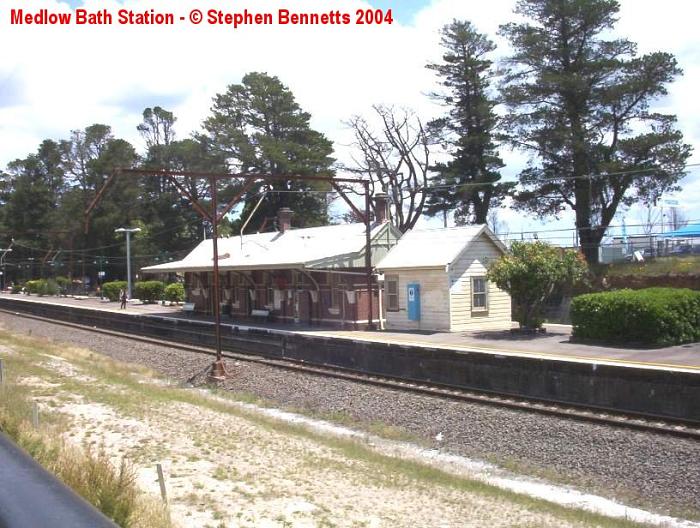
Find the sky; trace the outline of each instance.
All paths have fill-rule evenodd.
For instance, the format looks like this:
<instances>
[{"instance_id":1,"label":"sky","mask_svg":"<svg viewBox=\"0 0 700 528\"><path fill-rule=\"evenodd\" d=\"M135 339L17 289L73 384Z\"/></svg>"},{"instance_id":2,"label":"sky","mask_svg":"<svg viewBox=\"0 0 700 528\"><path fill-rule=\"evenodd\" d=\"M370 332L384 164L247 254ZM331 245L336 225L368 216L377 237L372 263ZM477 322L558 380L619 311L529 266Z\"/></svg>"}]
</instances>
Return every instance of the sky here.
<instances>
[{"instance_id":1,"label":"sky","mask_svg":"<svg viewBox=\"0 0 700 528\"><path fill-rule=\"evenodd\" d=\"M208 115L214 95L225 91L228 85L240 82L245 72L262 71L279 77L293 92L302 108L312 114L311 126L327 135L334 143L337 160L350 162L352 136L345 123L352 115L369 115L374 103L410 108L425 121L444 112L426 95L437 88L437 78L424 65L440 60L439 29L456 18L470 20L499 45L495 58L509 54L507 44L495 34L500 24L513 20L514 0L241 0L4 0L0 6L0 145L0 167L35 150L44 138L65 139L71 131L99 122L111 125L116 136L130 141L142 152L145 147L136 129L144 107L159 105L176 113L176 136L181 139L201 129L201 121ZM678 126L695 151L689 163L700 163L700 35L695 24L700 8L694 0L622 0L616 34L638 42L640 52L660 50L674 53L685 75L669 86L669 95L654 103L654 109L678 115ZM391 9L394 23L371 26L244 26L236 28L179 22L174 26L19 26L10 24L10 10L68 12L75 8L116 11L123 8L140 12L150 9L186 16L193 9L220 9L230 12L287 10L301 12L355 11L370 8ZM570 213L559 219L529 217L506 208L498 212L510 233L531 232L563 244L572 239L572 233L549 231L574 227ZM677 201L679 210L687 219L700 220L700 167L689 167L680 195L665 198ZM528 159L523 154L503 148L500 153L505 162L504 179L513 181ZM616 225L624 219L628 227L640 223L645 212L635 209L619 214ZM425 220L432 226L440 220Z\"/></svg>"}]
</instances>

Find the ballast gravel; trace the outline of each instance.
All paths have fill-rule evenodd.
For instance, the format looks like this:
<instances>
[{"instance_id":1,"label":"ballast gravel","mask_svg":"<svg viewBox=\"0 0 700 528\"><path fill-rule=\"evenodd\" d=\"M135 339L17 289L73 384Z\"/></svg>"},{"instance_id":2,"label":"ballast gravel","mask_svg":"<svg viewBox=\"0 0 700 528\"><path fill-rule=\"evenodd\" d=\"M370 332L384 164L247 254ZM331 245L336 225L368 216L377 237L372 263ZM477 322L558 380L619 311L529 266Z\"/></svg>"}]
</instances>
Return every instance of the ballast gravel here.
<instances>
[{"instance_id":1,"label":"ballast gravel","mask_svg":"<svg viewBox=\"0 0 700 528\"><path fill-rule=\"evenodd\" d=\"M524 474L534 475L618 500L624 503L687 518L700 519L700 441L587 423L484 405L452 401L301 373L243 361L226 360L227 368L232 377L223 384L226 389L248 393L286 408L297 409L323 416L342 416L370 428L379 424L397 427L425 444L448 452L493 462ZM145 365L180 382L201 376L213 359L209 356L76 329L0 313L0 325L10 331L32 335L87 348L115 359Z\"/></svg>"}]
</instances>

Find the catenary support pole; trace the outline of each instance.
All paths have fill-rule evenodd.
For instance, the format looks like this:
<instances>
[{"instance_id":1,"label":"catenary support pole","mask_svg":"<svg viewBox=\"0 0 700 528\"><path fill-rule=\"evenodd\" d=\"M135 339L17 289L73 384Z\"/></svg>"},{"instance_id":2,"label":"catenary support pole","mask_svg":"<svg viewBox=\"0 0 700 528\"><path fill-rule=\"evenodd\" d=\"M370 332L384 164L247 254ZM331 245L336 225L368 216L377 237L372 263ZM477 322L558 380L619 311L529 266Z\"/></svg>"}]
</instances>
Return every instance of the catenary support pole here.
<instances>
[{"instance_id":1,"label":"catenary support pole","mask_svg":"<svg viewBox=\"0 0 700 528\"><path fill-rule=\"evenodd\" d=\"M215 177L210 178L212 205L212 225L213 267L213 295L215 323L216 359L209 374L209 378L216 381L223 381L226 377L226 373L222 357L221 340L221 324L219 279L218 226L217 181Z\"/></svg>"},{"instance_id":2,"label":"catenary support pole","mask_svg":"<svg viewBox=\"0 0 700 528\"><path fill-rule=\"evenodd\" d=\"M374 329L373 312L372 272L371 249L371 230L370 207L370 200L369 181L363 181L365 200L365 218L366 236L365 259L365 270L367 282L368 304L368 328Z\"/></svg>"}]
</instances>

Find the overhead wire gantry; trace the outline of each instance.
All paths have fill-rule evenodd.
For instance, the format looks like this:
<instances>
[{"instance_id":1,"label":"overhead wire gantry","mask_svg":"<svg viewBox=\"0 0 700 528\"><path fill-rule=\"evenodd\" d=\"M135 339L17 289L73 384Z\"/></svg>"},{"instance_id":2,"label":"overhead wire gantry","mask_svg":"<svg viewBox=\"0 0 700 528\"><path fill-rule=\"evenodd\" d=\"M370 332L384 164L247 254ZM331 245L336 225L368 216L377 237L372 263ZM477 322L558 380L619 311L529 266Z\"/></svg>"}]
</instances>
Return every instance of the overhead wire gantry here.
<instances>
[{"instance_id":1,"label":"overhead wire gantry","mask_svg":"<svg viewBox=\"0 0 700 528\"><path fill-rule=\"evenodd\" d=\"M227 376L222 357L221 342L221 313L219 290L218 226L222 219L240 202L256 183L278 180L291 181L309 181L326 182L332 187L351 209L356 217L362 220L365 225L365 268L368 296L368 327L373 328L373 312L372 292L373 280L371 258L371 225L369 180L357 178L339 178L331 176L278 175L242 174L176 171L164 168L144 169L129 169L119 168L110 174L84 212L85 232L87 233L92 212L103 198L110 183L118 176L145 177L158 177L165 178L171 182L182 196L188 200L201 217L212 225L213 265L213 306L215 325L216 358L210 369L209 378L218 381L224 380ZM176 177L184 177L207 180L210 188L210 207L194 195ZM228 180L243 180L243 185L239 192L219 211L217 182ZM341 184L362 185L364 197L364 212L351 201Z\"/></svg>"}]
</instances>

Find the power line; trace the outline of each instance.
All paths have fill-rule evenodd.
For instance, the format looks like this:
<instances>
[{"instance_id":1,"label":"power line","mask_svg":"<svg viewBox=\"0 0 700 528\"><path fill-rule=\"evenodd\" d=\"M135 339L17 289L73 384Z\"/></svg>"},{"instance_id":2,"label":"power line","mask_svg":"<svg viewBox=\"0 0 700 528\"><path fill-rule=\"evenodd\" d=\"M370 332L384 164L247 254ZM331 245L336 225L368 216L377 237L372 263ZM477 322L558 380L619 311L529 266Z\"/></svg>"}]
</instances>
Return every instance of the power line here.
<instances>
[{"instance_id":1,"label":"power line","mask_svg":"<svg viewBox=\"0 0 700 528\"><path fill-rule=\"evenodd\" d=\"M553 176L532 183L544 183L551 182L555 183L559 180L569 181L570 180L585 179L592 180L596 178L602 178L622 176L633 174L638 174L648 172L655 172L661 170L658 168L650 168L646 169L641 169L594 174L589 174L574 176ZM416 190L423 191L430 191L446 189L458 189L464 187L485 187L501 183L513 183L516 185L524 185L520 182L502 182L498 180L493 182L470 182L450 184L416 187ZM683 170L671 173L674 175L679 174L689 168L700 167L700 162L685 165ZM550 195L553 197L558 195Z\"/></svg>"}]
</instances>

